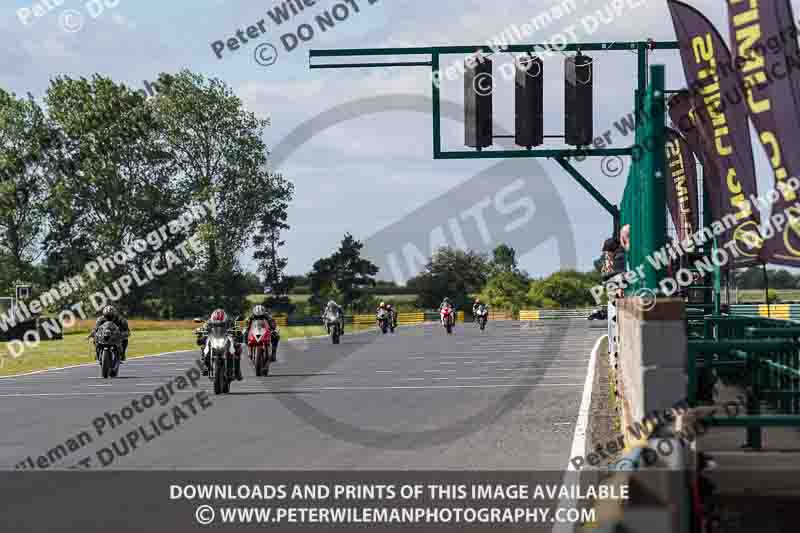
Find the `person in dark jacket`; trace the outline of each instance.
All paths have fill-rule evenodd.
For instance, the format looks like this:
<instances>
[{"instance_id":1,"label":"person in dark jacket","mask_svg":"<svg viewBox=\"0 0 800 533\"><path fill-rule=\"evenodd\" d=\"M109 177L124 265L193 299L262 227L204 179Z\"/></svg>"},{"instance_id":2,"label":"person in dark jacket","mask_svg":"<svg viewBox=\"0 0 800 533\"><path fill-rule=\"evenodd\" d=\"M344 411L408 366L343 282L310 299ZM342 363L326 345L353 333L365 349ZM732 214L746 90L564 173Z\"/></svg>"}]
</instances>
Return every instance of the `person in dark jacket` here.
<instances>
[{"instance_id":1,"label":"person in dark jacket","mask_svg":"<svg viewBox=\"0 0 800 533\"><path fill-rule=\"evenodd\" d=\"M604 265L602 271L602 277L604 282L621 273L624 273L626 269L625 260L625 251L620 242L617 238L613 237L605 240L602 251L604 255Z\"/></svg>"}]
</instances>

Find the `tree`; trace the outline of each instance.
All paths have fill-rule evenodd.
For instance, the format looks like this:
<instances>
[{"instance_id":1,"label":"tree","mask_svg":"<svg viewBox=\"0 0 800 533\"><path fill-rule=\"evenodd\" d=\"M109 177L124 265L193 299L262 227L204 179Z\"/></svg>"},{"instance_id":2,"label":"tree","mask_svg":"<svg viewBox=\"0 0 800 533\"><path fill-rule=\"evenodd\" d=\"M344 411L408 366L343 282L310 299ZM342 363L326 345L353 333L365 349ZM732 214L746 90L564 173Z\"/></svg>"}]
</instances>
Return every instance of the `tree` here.
<instances>
[{"instance_id":1,"label":"tree","mask_svg":"<svg viewBox=\"0 0 800 533\"><path fill-rule=\"evenodd\" d=\"M175 76L162 74L158 81L161 90L152 100L162 122L165 142L179 170L179 183L186 202L194 204L213 200L217 214L209 217L198 229L205 248L198 258L198 266L211 281L206 288L213 299L231 298L231 286L241 274L237 256L251 241L250 236L256 230L263 239L260 244L266 243L272 235L272 230L285 222L285 207L291 198L292 189L281 175L268 171L268 152L262 139L264 130L269 123L244 110L241 101L224 82L216 78L207 79L201 75L184 70Z\"/></svg>"},{"instance_id":2,"label":"tree","mask_svg":"<svg viewBox=\"0 0 800 533\"><path fill-rule=\"evenodd\" d=\"M364 245L355 239L348 233L344 237L338 250L328 258L323 258L315 262L308 276L311 282L311 290L312 296L309 302L316 308L323 304L326 292L335 287L341 295L341 305L348 307L364 294L363 287L375 285L374 277L380 269L371 262L361 257L361 251Z\"/></svg>"},{"instance_id":3,"label":"tree","mask_svg":"<svg viewBox=\"0 0 800 533\"><path fill-rule=\"evenodd\" d=\"M572 270L566 270L553 273L546 278L533 281L528 292L528 298L531 304L537 307L553 308L590 306L595 304L591 291L591 288L600 283L600 277L598 273L582 273Z\"/></svg>"},{"instance_id":4,"label":"tree","mask_svg":"<svg viewBox=\"0 0 800 533\"><path fill-rule=\"evenodd\" d=\"M45 242L52 283L81 271L89 259L115 253L178 217L183 210L183 197L174 177L178 169L163 142L162 124L154 110L138 92L96 74L92 79L61 77L52 81L45 96L49 116L62 141L49 177L48 223L49 231ZM101 274L96 281L97 286L105 285L163 253L151 248L137 254L131 263ZM130 312L137 312L146 295L155 290L155 285L143 287L134 284L130 294L117 303ZM177 234L168 236L163 248L172 248L186 237Z\"/></svg>"},{"instance_id":5,"label":"tree","mask_svg":"<svg viewBox=\"0 0 800 533\"><path fill-rule=\"evenodd\" d=\"M287 294L294 286L294 278L285 276L284 270L288 264L288 259L279 255L278 249L286 243L280 236L282 231L288 230L290 226L286 223L288 204L293 194L294 189L292 184L279 179L275 181L277 197L273 198L269 206L260 213L258 233L253 237L253 245L257 248L252 257L258 261L259 269L265 276L265 286L269 288L273 297L279 297Z\"/></svg>"},{"instance_id":6,"label":"tree","mask_svg":"<svg viewBox=\"0 0 800 533\"><path fill-rule=\"evenodd\" d=\"M508 271L501 271L490 277L481 294L481 298L491 306L497 308L510 310L515 313L519 311L527 302L527 293L529 288L529 284L527 279L519 273Z\"/></svg>"},{"instance_id":7,"label":"tree","mask_svg":"<svg viewBox=\"0 0 800 533\"><path fill-rule=\"evenodd\" d=\"M51 127L43 111L30 95L25 99L21 99L0 89L0 263L0 294L8 292L15 281L24 277L31 282L32 265L39 254L41 239L44 233L45 205L47 187L45 179L53 151L57 144L57 134Z\"/></svg>"},{"instance_id":8,"label":"tree","mask_svg":"<svg viewBox=\"0 0 800 533\"><path fill-rule=\"evenodd\" d=\"M507 272L511 272L515 270L517 266L516 257L515 258L516 253L514 248L502 243L493 250L493 266L500 271Z\"/></svg>"},{"instance_id":9,"label":"tree","mask_svg":"<svg viewBox=\"0 0 800 533\"><path fill-rule=\"evenodd\" d=\"M469 294L480 291L486 281L490 269L486 256L473 251L466 252L462 250L445 247L441 247L434 253L424 272L407 282L407 286L414 289L418 293L417 302L418 306L425 308L437 308L444 297L449 297L455 306L462 309L466 308L470 302Z\"/></svg>"}]
</instances>

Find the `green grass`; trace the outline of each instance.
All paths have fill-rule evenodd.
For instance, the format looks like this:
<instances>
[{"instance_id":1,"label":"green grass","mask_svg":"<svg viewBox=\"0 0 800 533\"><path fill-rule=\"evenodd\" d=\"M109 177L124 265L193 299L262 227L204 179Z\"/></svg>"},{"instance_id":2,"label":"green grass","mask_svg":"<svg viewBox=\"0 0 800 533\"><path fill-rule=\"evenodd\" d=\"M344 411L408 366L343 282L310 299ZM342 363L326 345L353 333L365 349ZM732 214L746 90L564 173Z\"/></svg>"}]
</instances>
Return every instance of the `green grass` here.
<instances>
[{"instance_id":1,"label":"green grass","mask_svg":"<svg viewBox=\"0 0 800 533\"><path fill-rule=\"evenodd\" d=\"M40 342L38 346L25 348L19 356L14 359L8 349L9 342L0 344L0 377L49 368L57 368L94 361L94 346L83 334L65 335L63 340L49 340ZM173 351L191 349L195 346L194 337L190 330L166 330L134 331L129 343L128 358L145 355Z\"/></svg>"},{"instance_id":2,"label":"green grass","mask_svg":"<svg viewBox=\"0 0 800 533\"><path fill-rule=\"evenodd\" d=\"M744 289L738 291L738 299L739 303L764 303L764 289L754 289L742 290ZM800 290L796 289L776 289L780 302L800 301ZM733 291L731 291L731 296L733 299Z\"/></svg>"},{"instance_id":3,"label":"green grass","mask_svg":"<svg viewBox=\"0 0 800 533\"><path fill-rule=\"evenodd\" d=\"M25 348L19 357L13 358L8 348L9 343L0 343L0 376L14 375L43 369L64 367L78 364L94 362L93 344L87 340L85 334L67 334L63 340L42 341L38 346ZM197 346L191 329L162 329L138 330L134 327L128 350L128 358L134 358L152 354L195 349ZM281 339L316 336L325 334L324 326L293 326L280 328ZM360 327L356 326L355 330L368 329L372 326ZM346 333L354 330L353 326L347 326Z\"/></svg>"}]
</instances>

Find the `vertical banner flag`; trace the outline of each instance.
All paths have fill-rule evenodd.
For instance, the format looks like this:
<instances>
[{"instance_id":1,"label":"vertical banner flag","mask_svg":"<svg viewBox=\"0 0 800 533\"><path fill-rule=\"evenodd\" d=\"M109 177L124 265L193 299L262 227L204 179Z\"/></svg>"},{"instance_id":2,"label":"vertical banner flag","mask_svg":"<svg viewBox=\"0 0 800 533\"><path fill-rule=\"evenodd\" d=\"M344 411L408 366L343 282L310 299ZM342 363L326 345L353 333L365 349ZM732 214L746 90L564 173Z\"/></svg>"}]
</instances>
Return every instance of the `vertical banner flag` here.
<instances>
[{"instance_id":1,"label":"vertical banner flag","mask_svg":"<svg viewBox=\"0 0 800 533\"><path fill-rule=\"evenodd\" d=\"M672 123L683 136L689 147L700 161L703 166L703 188L704 194L709 200L711 215L711 220L721 220L723 216L719 202L719 197L722 185L715 166L711 161L709 149L705 144L693 119L691 98L688 91L681 91L671 97L668 103L669 115Z\"/></svg>"},{"instance_id":2,"label":"vertical banner flag","mask_svg":"<svg viewBox=\"0 0 800 533\"><path fill-rule=\"evenodd\" d=\"M753 154L745 102L733 102L737 91L737 78L724 70L722 65L731 65L731 55L722 37L710 21L696 9L678 0L667 0L678 39L683 66L694 107L695 123L708 148L710 161L716 168L720 178L719 204L723 219L714 221L712 228L715 234L723 236L718 246L727 248L733 257L734 266L743 266L761 261L762 241L760 231L760 216L749 200L757 195Z\"/></svg>"},{"instance_id":3,"label":"vertical banner flag","mask_svg":"<svg viewBox=\"0 0 800 533\"><path fill-rule=\"evenodd\" d=\"M737 96L739 102L744 101L761 143L772 166L775 179L775 189L756 202L765 208L771 205L772 211L770 222L763 230L764 244L763 257L767 262L790 266L800 266L800 199L796 190L786 180L800 175L800 151L797 146L800 135L800 122L796 103L800 98L798 87L799 73L795 71L800 60L797 56L797 37L791 6L788 0L772 0L757 3L739 0L728 0L730 39L735 52L734 62L729 67L729 76L733 71L741 88Z\"/></svg>"},{"instance_id":4,"label":"vertical banner flag","mask_svg":"<svg viewBox=\"0 0 800 533\"><path fill-rule=\"evenodd\" d=\"M665 150L666 154L665 162L666 168L666 193L667 205L676 230L676 241L684 241L697 231L697 185L696 166L694 156L685 139L676 131L672 129L667 129Z\"/></svg>"}]
</instances>

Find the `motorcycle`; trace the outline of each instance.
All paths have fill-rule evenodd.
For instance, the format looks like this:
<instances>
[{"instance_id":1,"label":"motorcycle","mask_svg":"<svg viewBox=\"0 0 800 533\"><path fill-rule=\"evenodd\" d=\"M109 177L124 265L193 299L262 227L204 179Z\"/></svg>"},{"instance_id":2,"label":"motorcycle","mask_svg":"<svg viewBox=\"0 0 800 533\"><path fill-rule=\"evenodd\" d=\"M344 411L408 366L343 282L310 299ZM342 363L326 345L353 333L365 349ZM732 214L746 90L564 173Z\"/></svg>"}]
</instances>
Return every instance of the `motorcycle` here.
<instances>
[{"instance_id":1,"label":"motorcycle","mask_svg":"<svg viewBox=\"0 0 800 533\"><path fill-rule=\"evenodd\" d=\"M271 350L272 350L272 333L266 320L262 319L255 319L251 324L247 334L247 342L250 358L253 363L255 368L256 376L265 376L269 375L270 363L272 360Z\"/></svg>"},{"instance_id":2,"label":"motorcycle","mask_svg":"<svg viewBox=\"0 0 800 533\"><path fill-rule=\"evenodd\" d=\"M376 316L379 328L383 334L386 334L389 327L389 317L388 312L384 309L379 309Z\"/></svg>"},{"instance_id":3,"label":"motorcycle","mask_svg":"<svg viewBox=\"0 0 800 533\"><path fill-rule=\"evenodd\" d=\"M589 320L608 320L608 312L606 308L599 308L592 312L587 318Z\"/></svg>"},{"instance_id":4,"label":"motorcycle","mask_svg":"<svg viewBox=\"0 0 800 533\"><path fill-rule=\"evenodd\" d=\"M481 330L484 331L488 318L488 307L484 305L480 305L476 311L476 318Z\"/></svg>"},{"instance_id":5,"label":"motorcycle","mask_svg":"<svg viewBox=\"0 0 800 533\"><path fill-rule=\"evenodd\" d=\"M240 348L234 341L234 330L229 330L222 326L206 327L206 341L203 352L203 357L207 361L208 375L214 386L214 394L230 393L230 384L235 378L235 358L233 352L238 354Z\"/></svg>"},{"instance_id":6,"label":"motorcycle","mask_svg":"<svg viewBox=\"0 0 800 533\"><path fill-rule=\"evenodd\" d=\"M93 338L96 348L97 359L101 367L101 374L104 379L117 377L121 361L123 333L113 322L105 322L98 327Z\"/></svg>"},{"instance_id":7,"label":"motorcycle","mask_svg":"<svg viewBox=\"0 0 800 533\"><path fill-rule=\"evenodd\" d=\"M325 317L325 323L328 333L330 336L333 344L339 344L341 336L343 332L341 316L339 312L335 310L328 312Z\"/></svg>"},{"instance_id":8,"label":"motorcycle","mask_svg":"<svg viewBox=\"0 0 800 533\"><path fill-rule=\"evenodd\" d=\"M453 326L454 328L455 319L454 310L450 307L445 307L440 310L441 321L446 330L448 334L452 334Z\"/></svg>"}]
</instances>

